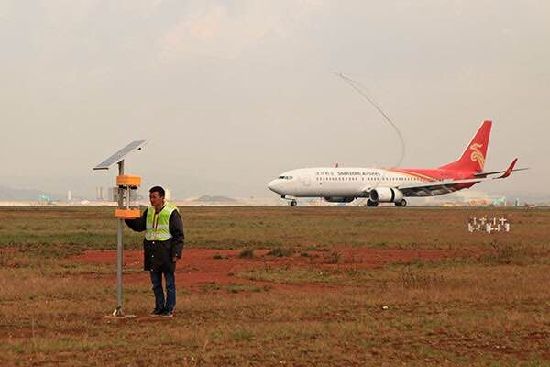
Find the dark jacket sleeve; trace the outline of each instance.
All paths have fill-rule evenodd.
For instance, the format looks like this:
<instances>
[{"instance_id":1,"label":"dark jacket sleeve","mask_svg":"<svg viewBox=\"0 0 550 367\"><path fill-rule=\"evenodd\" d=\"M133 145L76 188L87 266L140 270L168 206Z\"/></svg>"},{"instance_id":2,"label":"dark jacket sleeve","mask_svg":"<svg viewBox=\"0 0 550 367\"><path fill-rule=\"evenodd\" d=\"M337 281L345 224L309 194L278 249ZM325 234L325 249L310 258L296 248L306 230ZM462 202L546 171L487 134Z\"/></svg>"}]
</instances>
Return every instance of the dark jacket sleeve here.
<instances>
[{"instance_id":1,"label":"dark jacket sleeve","mask_svg":"<svg viewBox=\"0 0 550 367\"><path fill-rule=\"evenodd\" d=\"M132 219L125 219L125 222L128 227L135 231L140 232L145 231L146 229L147 209L145 209L145 210L140 218Z\"/></svg>"},{"instance_id":2,"label":"dark jacket sleeve","mask_svg":"<svg viewBox=\"0 0 550 367\"><path fill-rule=\"evenodd\" d=\"M180 214L176 209L171 213L169 226L170 230L170 233L172 237L171 241L171 258L178 257L176 258L181 259L184 241L184 231L182 219Z\"/></svg>"}]
</instances>

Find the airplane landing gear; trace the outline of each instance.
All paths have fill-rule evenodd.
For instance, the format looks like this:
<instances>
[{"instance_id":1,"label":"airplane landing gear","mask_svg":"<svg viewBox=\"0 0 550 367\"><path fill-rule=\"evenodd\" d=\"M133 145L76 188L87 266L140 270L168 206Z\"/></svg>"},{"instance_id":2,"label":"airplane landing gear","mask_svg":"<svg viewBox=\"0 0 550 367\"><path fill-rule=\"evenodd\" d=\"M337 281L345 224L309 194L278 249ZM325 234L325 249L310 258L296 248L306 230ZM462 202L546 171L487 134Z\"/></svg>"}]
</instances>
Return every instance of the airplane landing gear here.
<instances>
[{"instance_id":1,"label":"airplane landing gear","mask_svg":"<svg viewBox=\"0 0 550 367\"><path fill-rule=\"evenodd\" d=\"M291 199L293 198L286 197L286 195L281 195L281 199L285 199L285 200L289 201L289 205L292 206L297 206L297 202L296 199Z\"/></svg>"},{"instance_id":2,"label":"airplane landing gear","mask_svg":"<svg viewBox=\"0 0 550 367\"><path fill-rule=\"evenodd\" d=\"M395 203L395 207L396 206L404 207L407 206L407 201L404 199L403 199L400 201Z\"/></svg>"},{"instance_id":3,"label":"airplane landing gear","mask_svg":"<svg viewBox=\"0 0 550 367\"><path fill-rule=\"evenodd\" d=\"M379 202L375 201L373 201L370 199L368 199L367 202L367 206L371 207L375 207L379 205Z\"/></svg>"}]
</instances>

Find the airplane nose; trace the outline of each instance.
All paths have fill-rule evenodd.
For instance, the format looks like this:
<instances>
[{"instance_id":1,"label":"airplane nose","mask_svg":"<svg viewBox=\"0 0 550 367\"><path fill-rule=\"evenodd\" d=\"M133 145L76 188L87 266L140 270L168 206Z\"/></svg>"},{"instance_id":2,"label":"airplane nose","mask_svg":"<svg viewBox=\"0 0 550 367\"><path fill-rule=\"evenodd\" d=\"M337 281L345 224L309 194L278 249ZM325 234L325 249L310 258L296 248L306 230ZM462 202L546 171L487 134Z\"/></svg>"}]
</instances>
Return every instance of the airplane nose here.
<instances>
[{"instance_id":1,"label":"airplane nose","mask_svg":"<svg viewBox=\"0 0 550 367\"><path fill-rule=\"evenodd\" d=\"M274 180L268 183L268 188L272 191L278 194L280 194L277 190L278 184L278 180Z\"/></svg>"}]
</instances>

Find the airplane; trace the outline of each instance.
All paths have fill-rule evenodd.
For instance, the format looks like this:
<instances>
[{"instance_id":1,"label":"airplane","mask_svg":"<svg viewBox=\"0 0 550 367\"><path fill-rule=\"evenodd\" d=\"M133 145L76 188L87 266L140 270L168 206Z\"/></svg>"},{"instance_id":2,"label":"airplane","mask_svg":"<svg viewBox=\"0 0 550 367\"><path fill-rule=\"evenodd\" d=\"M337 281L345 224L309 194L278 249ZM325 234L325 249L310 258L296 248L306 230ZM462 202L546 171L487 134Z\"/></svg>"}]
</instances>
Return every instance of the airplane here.
<instances>
[{"instance_id":1,"label":"airplane","mask_svg":"<svg viewBox=\"0 0 550 367\"><path fill-rule=\"evenodd\" d=\"M274 180L268 183L268 188L284 199L289 200L290 206L297 206L297 198L304 197L322 197L326 201L332 203L350 203L358 198L368 198L366 206L377 206L381 203L392 203L396 206L404 207L408 204L404 197L421 197L447 194L470 187L477 183L497 179L507 178L512 172L525 170L525 168L514 169L518 158L513 160L505 171L483 172L488 146L492 121L485 120L459 159L450 163L432 169L412 168L391 168L387 169L371 168L336 167L304 168L283 172Z\"/></svg>"}]
</instances>

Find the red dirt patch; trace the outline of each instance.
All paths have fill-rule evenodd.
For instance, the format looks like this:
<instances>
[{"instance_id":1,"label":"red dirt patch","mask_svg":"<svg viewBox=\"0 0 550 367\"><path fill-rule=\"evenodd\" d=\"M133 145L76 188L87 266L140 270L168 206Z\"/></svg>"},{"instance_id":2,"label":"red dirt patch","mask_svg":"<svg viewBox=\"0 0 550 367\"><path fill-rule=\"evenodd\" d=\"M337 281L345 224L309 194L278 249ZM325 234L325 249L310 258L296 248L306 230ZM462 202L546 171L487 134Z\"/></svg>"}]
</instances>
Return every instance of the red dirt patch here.
<instances>
[{"instance_id":1,"label":"red dirt patch","mask_svg":"<svg viewBox=\"0 0 550 367\"><path fill-rule=\"evenodd\" d=\"M219 286L236 285L246 285L267 286L281 289L298 287L304 291L331 288L331 286L314 284L303 285L274 284L249 280L234 276L240 272L264 268L300 268L313 266L317 269L363 269L380 267L390 263L417 261L435 261L453 257L458 255L456 251L440 250L415 250L352 248L338 248L333 251L309 251L305 254L296 254L286 257L276 257L268 255L268 250L254 250L254 258L239 258L240 250L188 249L184 250L183 257L178 264L176 272L177 283L187 288L195 289L211 285ZM85 263L103 263L114 264L116 259L116 251L104 251L90 250L81 255L71 258L75 261ZM141 251L134 250L124 252L124 269L140 270L142 266L142 259L143 255ZM124 283L149 283L149 278L145 272L141 273L132 272L124 275ZM107 279L112 279L115 275L110 275Z\"/></svg>"}]
</instances>

